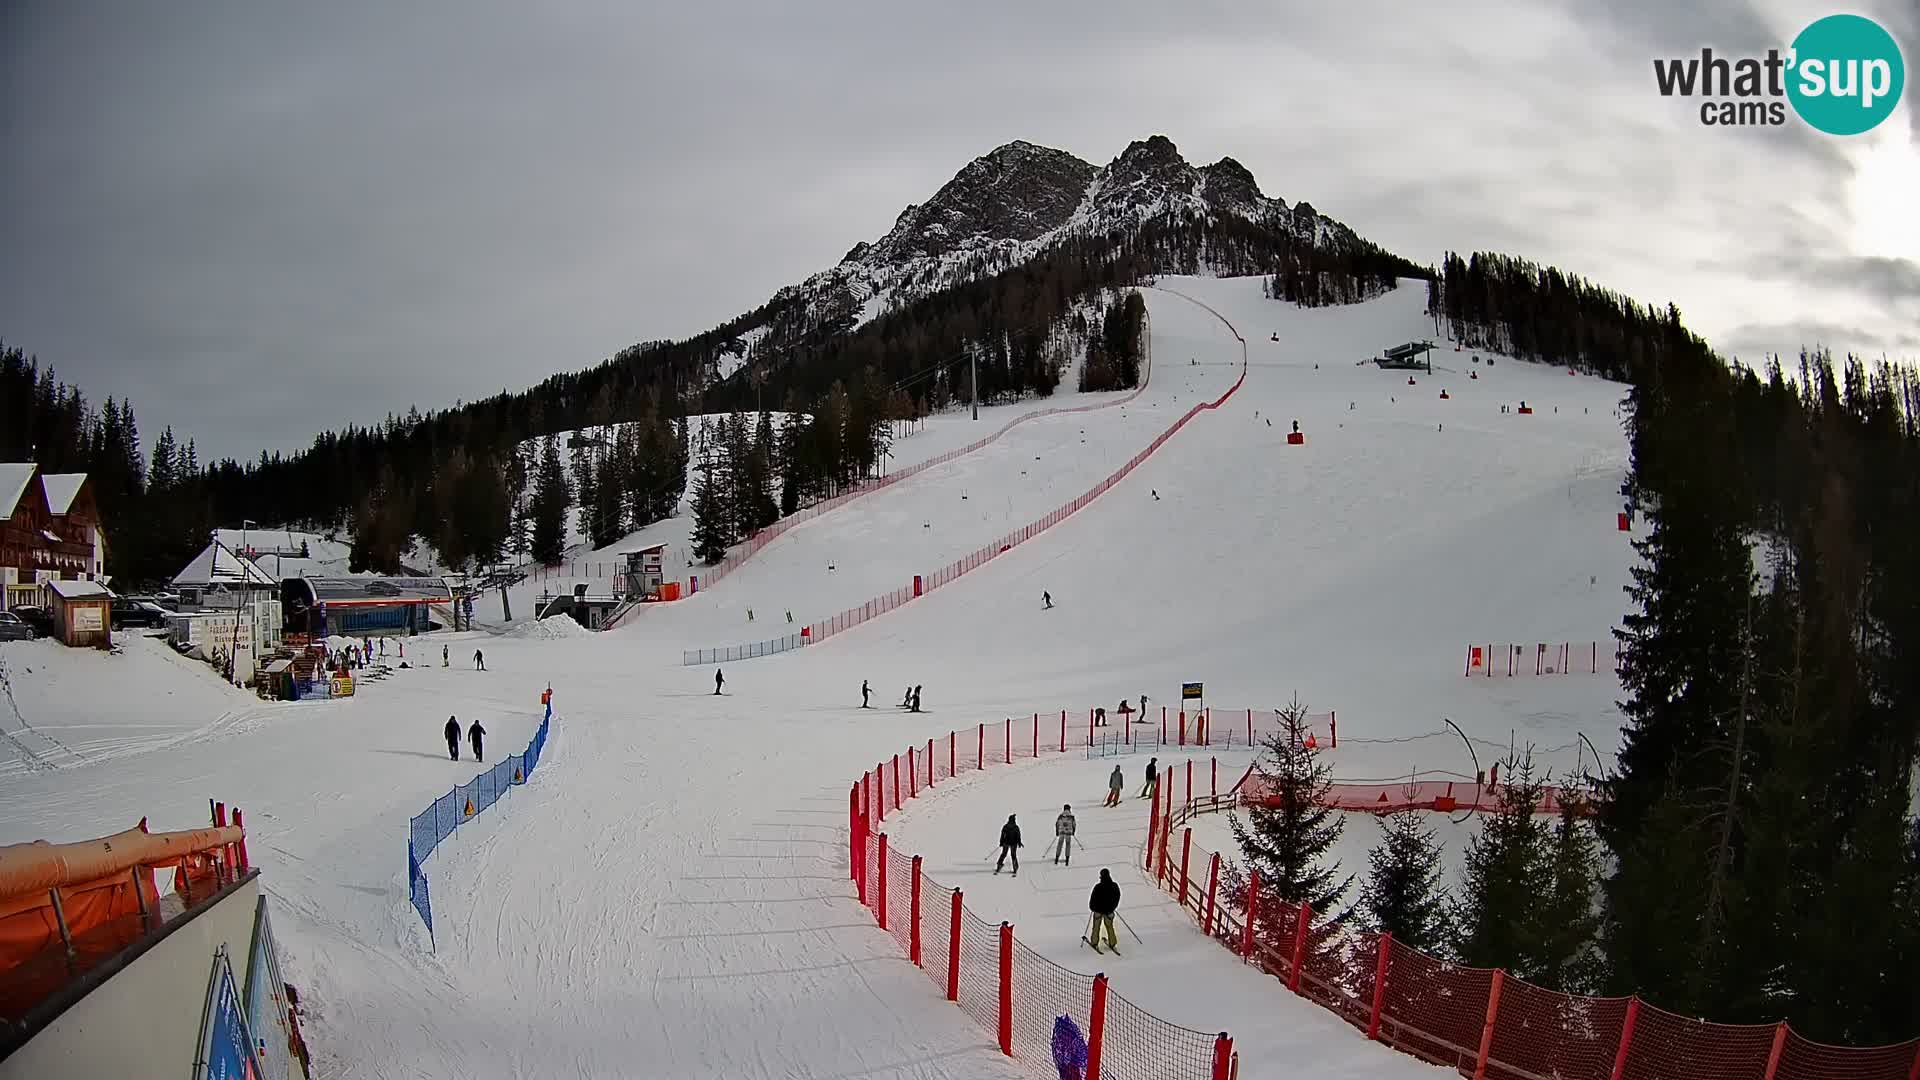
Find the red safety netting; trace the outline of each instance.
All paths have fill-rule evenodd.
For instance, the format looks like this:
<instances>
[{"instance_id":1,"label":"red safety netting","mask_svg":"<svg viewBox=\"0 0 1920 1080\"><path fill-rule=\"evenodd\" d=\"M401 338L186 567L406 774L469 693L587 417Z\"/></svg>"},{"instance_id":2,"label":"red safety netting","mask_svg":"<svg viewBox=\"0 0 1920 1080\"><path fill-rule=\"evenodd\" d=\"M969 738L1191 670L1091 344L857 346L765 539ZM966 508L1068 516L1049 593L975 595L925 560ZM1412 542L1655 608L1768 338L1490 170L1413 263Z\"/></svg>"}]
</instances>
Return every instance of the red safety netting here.
<instances>
[{"instance_id":1,"label":"red safety netting","mask_svg":"<svg viewBox=\"0 0 1920 1080\"><path fill-rule=\"evenodd\" d=\"M1051 1047L1055 1017L1068 1015L1085 1038L1090 1032L1093 977L1069 971L1016 941L1013 952L1013 1031L1014 1057L1028 1061L1047 1062L1051 1060ZM1113 998L1110 994L1108 1007L1111 1012Z\"/></svg>"},{"instance_id":2,"label":"red safety netting","mask_svg":"<svg viewBox=\"0 0 1920 1080\"><path fill-rule=\"evenodd\" d=\"M1101 1074L1102 1080L1170 1080L1174 1078L1204 1078L1212 1075L1215 1035L1171 1024L1139 1008L1118 995L1110 993L1107 1004Z\"/></svg>"},{"instance_id":3,"label":"red safety netting","mask_svg":"<svg viewBox=\"0 0 1920 1080\"><path fill-rule=\"evenodd\" d=\"M913 876L910 857L890 851L888 871L888 928L897 941L903 953L911 956L911 889Z\"/></svg>"},{"instance_id":4,"label":"red safety netting","mask_svg":"<svg viewBox=\"0 0 1920 1080\"><path fill-rule=\"evenodd\" d=\"M1389 940L1382 969L1381 936L1318 923L1309 915L1304 942L1300 941L1300 907L1257 898L1251 961L1365 1033L1376 1030L1379 1041L1442 1066L1513 1080L1735 1080L1915 1080L1920 1077L1920 1039L1883 1047L1841 1048L1804 1040L1782 1025L1728 1025L1683 1018L1629 998L1580 997L1549 990L1492 970L1462 967ZM1149 845L1151 874L1203 928L1208 924L1205 877L1212 853L1186 841L1186 823L1194 814L1232 806L1232 799L1195 799L1163 812ZM1223 946L1242 954L1248 943L1242 932L1248 885L1237 868L1222 872L1211 933ZM1179 867L1183 853L1188 869L1184 891ZM1300 957L1300 979L1293 980L1294 956ZM1384 969L1385 987L1375 986Z\"/></svg>"},{"instance_id":5,"label":"red safety netting","mask_svg":"<svg viewBox=\"0 0 1920 1080\"><path fill-rule=\"evenodd\" d=\"M951 907L953 890L935 883L922 873L922 967L942 995L946 993L950 967Z\"/></svg>"},{"instance_id":6,"label":"red safety netting","mask_svg":"<svg viewBox=\"0 0 1920 1080\"><path fill-rule=\"evenodd\" d=\"M998 1031L1000 946L998 927L963 909L962 924L962 960L960 966L959 1003L975 1021L991 1034Z\"/></svg>"}]
</instances>

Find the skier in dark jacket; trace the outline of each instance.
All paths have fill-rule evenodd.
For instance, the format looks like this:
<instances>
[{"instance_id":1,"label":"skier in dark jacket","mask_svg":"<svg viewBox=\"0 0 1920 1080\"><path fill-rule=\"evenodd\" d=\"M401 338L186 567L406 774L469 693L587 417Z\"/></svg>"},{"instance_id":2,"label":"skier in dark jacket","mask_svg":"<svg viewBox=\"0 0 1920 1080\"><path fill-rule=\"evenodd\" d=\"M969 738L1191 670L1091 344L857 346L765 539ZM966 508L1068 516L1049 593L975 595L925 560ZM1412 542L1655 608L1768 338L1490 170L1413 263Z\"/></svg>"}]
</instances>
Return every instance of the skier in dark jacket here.
<instances>
[{"instance_id":1,"label":"skier in dark jacket","mask_svg":"<svg viewBox=\"0 0 1920 1080\"><path fill-rule=\"evenodd\" d=\"M1019 868L1017 850L1022 846L1021 833L1014 814L1009 816L1000 833L1000 856L994 872L997 876L1011 855L1013 866L1012 876L1017 876Z\"/></svg>"},{"instance_id":2,"label":"skier in dark jacket","mask_svg":"<svg viewBox=\"0 0 1920 1080\"><path fill-rule=\"evenodd\" d=\"M1107 869L1100 871L1100 879L1091 892L1089 909L1092 913L1092 926L1089 941L1096 949L1100 948L1101 930L1105 931L1108 947L1117 949L1117 935L1113 926L1120 899L1120 891L1117 883L1112 880Z\"/></svg>"},{"instance_id":3,"label":"skier in dark jacket","mask_svg":"<svg viewBox=\"0 0 1920 1080\"><path fill-rule=\"evenodd\" d=\"M451 759L457 761L459 756L459 745L461 733L461 728L455 717L450 715L444 729L444 733Z\"/></svg>"},{"instance_id":4,"label":"skier in dark jacket","mask_svg":"<svg viewBox=\"0 0 1920 1080\"><path fill-rule=\"evenodd\" d=\"M1145 769L1145 781L1139 797L1143 799L1151 797L1155 791L1158 773L1157 758L1151 758Z\"/></svg>"},{"instance_id":5,"label":"skier in dark jacket","mask_svg":"<svg viewBox=\"0 0 1920 1080\"><path fill-rule=\"evenodd\" d=\"M921 686L917 685L912 689L910 711L916 713L921 712Z\"/></svg>"},{"instance_id":6,"label":"skier in dark jacket","mask_svg":"<svg viewBox=\"0 0 1920 1080\"><path fill-rule=\"evenodd\" d=\"M861 690L862 700L861 708L870 708L869 700L871 691L868 681L863 679Z\"/></svg>"},{"instance_id":7,"label":"skier in dark jacket","mask_svg":"<svg viewBox=\"0 0 1920 1080\"><path fill-rule=\"evenodd\" d=\"M724 683L724 678L721 670L716 668L714 696L721 696Z\"/></svg>"},{"instance_id":8,"label":"skier in dark jacket","mask_svg":"<svg viewBox=\"0 0 1920 1080\"><path fill-rule=\"evenodd\" d=\"M467 732L475 760L484 761L483 742L485 731L477 719L470 724Z\"/></svg>"}]
</instances>

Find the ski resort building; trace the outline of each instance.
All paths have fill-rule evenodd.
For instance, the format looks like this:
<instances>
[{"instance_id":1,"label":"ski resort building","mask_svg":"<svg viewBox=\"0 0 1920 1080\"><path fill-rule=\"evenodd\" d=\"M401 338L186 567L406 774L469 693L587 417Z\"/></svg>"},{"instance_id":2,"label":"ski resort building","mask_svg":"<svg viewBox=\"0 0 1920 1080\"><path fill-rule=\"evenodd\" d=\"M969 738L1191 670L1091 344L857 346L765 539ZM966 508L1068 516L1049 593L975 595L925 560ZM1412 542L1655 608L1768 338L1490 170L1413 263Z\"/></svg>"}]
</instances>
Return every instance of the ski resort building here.
<instances>
[{"instance_id":1,"label":"ski resort building","mask_svg":"<svg viewBox=\"0 0 1920 1080\"><path fill-rule=\"evenodd\" d=\"M45 601L43 583L57 579L92 580L104 574L105 541L91 486L85 473L44 474L32 463L0 463L0 610L23 606L41 606Z\"/></svg>"},{"instance_id":2,"label":"ski resort building","mask_svg":"<svg viewBox=\"0 0 1920 1080\"><path fill-rule=\"evenodd\" d=\"M216 664L239 686L251 680L258 657L279 646L283 627L278 583L256 565L216 539L172 579L171 586L181 595L180 610L168 621L174 646Z\"/></svg>"},{"instance_id":3,"label":"ski resort building","mask_svg":"<svg viewBox=\"0 0 1920 1080\"><path fill-rule=\"evenodd\" d=\"M285 630L305 634L316 640L333 635L356 636L409 636L432 630L431 607L438 606L449 610L454 598L446 579L434 577L295 577L279 583L280 606L285 612Z\"/></svg>"},{"instance_id":4,"label":"ski resort building","mask_svg":"<svg viewBox=\"0 0 1920 1080\"><path fill-rule=\"evenodd\" d=\"M1374 362L1383 369L1398 370L1423 370L1431 373L1432 368L1430 356L1435 347L1432 342L1421 341L1401 344L1386 349L1381 357Z\"/></svg>"},{"instance_id":5,"label":"ski resort building","mask_svg":"<svg viewBox=\"0 0 1920 1080\"><path fill-rule=\"evenodd\" d=\"M89 647L110 649L112 644L110 608L115 595L98 581L53 580L46 583L56 635L62 643L70 647Z\"/></svg>"}]
</instances>

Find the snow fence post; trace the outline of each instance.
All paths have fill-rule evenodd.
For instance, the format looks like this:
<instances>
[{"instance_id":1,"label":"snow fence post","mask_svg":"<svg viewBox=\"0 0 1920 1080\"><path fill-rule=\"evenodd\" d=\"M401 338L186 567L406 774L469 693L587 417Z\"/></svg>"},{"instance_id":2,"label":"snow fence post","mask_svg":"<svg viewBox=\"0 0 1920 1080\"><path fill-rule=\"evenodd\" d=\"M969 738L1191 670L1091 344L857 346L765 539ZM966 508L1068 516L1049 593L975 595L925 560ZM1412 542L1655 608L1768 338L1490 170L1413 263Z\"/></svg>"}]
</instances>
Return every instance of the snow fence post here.
<instances>
[{"instance_id":1,"label":"snow fence post","mask_svg":"<svg viewBox=\"0 0 1920 1080\"><path fill-rule=\"evenodd\" d=\"M1492 1041L1496 1024L1498 1009L1505 973L1503 969L1495 969L1492 977L1488 1003L1482 1034L1477 1056L1473 1080L1485 1080Z\"/></svg>"},{"instance_id":2,"label":"snow fence post","mask_svg":"<svg viewBox=\"0 0 1920 1080\"><path fill-rule=\"evenodd\" d=\"M957 731L950 731L949 740L949 777L957 776L956 755Z\"/></svg>"},{"instance_id":3,"label":"snow fence post","mask_svg":"<svg viewBox=\"0 0 1920 1080\"><path fill-rule=\"evenodd\" d=\"M1166 740L1167 708L1163 704L1160 728L1160 746L1166 746Z\"/></svg>"},{"instance_id":4,"label":"snow fence post","mask_svg":"<svg viewBox=\"0 0 1920 1080\"><path fill-rule=\"evenodd\" d=\"M951 894L951 910L949 936L948 965L946 995L948 1000L957 1002L961 958L963 895L962 890L954 889Z\"/></svg>"},{"instance_id":5,"label":"snow fence post","mask_svg":"<svg viewBox=\"0 0 1920 1080\"><path fill-rule=\"evenodd\" d=\"M1639 996L1635 995L1629 998L1620 1039L1609 1080L1622 1080L1629 1053L1640 1004ZM1916 1050L1915 1075L1920 1075L1920 1050Z\"/></svg>"},{"instance_id":6,"label":"snow fence post","mask_svg":"<svg viewBox=\"0 0 1920 1080\"><path fill-rule=\"evenodd\" d=\"M1036 759L1038 758L1040 743L1038 731L1038 713L1032 715L1032 757Z\"/></svg>"},{"instance_id":7,"label":"snow fence post","mask_svg":"<svg viewBox=\"0 0 1920 1080\"><path fill-rule=\"evenodd\" d=\"M1011 764L1011 717L1005 719L1004 724L1005 735L1003 749L1004 759L1003 764Z\"/></svg>"},{"instance_id":8,"label":"snow fence post","mask_svg":"<svg viewBox=\"0 0 1920 1080\"><path fill-rule=\"evenodd\" d=\"M1776 1027L1764 1076L1764 1080L1775 1080L1783 1052L1788 1029L1786 1021L1780 1021Z\"/></svg>"},{"instance_id":9,"label":"snow fence post","mask_svg":"<svg viewBox=\"0 0 1920 1080\"><path fill-rule=\"evenodd\" d=\"M1210 1080L1229 1080L1232 1051L1232 1040L1226 1032L1220 1032L1216 1039Z\"/></svg>"},{"instance_id":10,"label":"snow fence post","mask_svg":"<svg viewBox=\"0 0 1920 1080\"><path fill-rule=\"evenodd\" d=\"M236 865L241 870L247 870L250 866L244 833L244 824L242 812L237 806L233 812L233 823L236 828L243 830L242 836L235 844Z\"/></svg>"},{"instance_id":11,"label":"snow fence post","mask_svg":"<svg viewBox=\"0 0 1920 1080\"><path fill-rule=\"evenodd\" d=\"M1064 753L1067 718L1067 710L1061 710L1060 725L1059 751Z\"/></svg>"},{"instance_id":12,"label":"snow fence post","mask_svg":"<svg viewBox=\"0 0 1920 1080\"><path fill-rule=\"evenodd\" d=\"M901 807L900 765L899 756L896 752L892 759L893 787L893 796L894 808L897 812Z\"/></svg>"},{"instance_id":13,"label":"snow fence post","mask_svg":"<svg viewBox=\"0 0 1920 1080\"><path fill-rule=\"evenodd\" d=\"M1243 959L1250 959L1253 955L1256 920L1257 916L1260 878L1256 868L1250 872L1247 902L1246 920L1243 929L1242 952Z\"/></svg>"},{"instance_id":14,"label":"snow fence post","mask_svg":"<svg viewBox=\"0 0 1920 1080\"><path fill-rule=\"evenodd\" d=\"M1152 793L1153 800L1150 813L1149 830L1146 848L1146 868L1150 874L1154 871L1155 865L1154 853L1157 849L1155 841L1160 820L1159 795L1158 785L1154 785Z\"/></svg>"},{"instance_id":15,"label":"snow fence post","mask_svg":"<svg viewBox=\"0 0 1920 1080\"><path fill-rule=\"evenodd\" d=\"M1189 866L1192 830L1189 826L1183 830L1182 854L1177 901L1179 907L1184 908L1188 896Z\"/></svg>"},{"instance_id":16,"label":"snow fence post","mask_svg":"<svg viewBox=\"0 0 1920 1080\"><path fill-rule=\"evenodd\" d=\"M1087 747L1091 747L1095 744L1094 721L1094 711L1090 707L1089 712Z\"/></svg>"},{"instance_id":17,"label":"snow fence post","mask_svg":"<svg viewBox=\"0 0 1920 1080\"><path fill-rule=\"evenodd\" d=\"M1289 978L1289 989L1298 993L1301 984L1306 940L1311 923L1312 911L1309 903L1301 902L1298 906L1292 961L1292 967ZM882 894L884 901L884 890Z\"/></svg>"},{"instance_id":18,"label":"snow fence post","mask_svg":"<svg viewBox=\"0 0 1920 1080\"><path fill-rule=\"evenodd\" d=\"M917 966L922 966L922 945L921 930L922 924L921 899L922 891L921 878L922 856L915 854L911 861L910 912L910 960Z\"/></svg>"},{"instance_id":19,"label":"snow fence post","mask_svg":"<svg viewBox=\"0 0 1920 1080\"><path fill-rule=\"evenodd\" d=\"M1108 991L1108 980L1105 973L1098 973L1094 978L1089 1018L1088 1057L1086 1080L1099 1080L1104 1036L1106 1007Z\"/></svg>"},{"instance_id":20,"label":"snow fence post","mask_svg":"<svg viewBox=\"0 0 1920 1080\"><path fill-rule=\"evenodd\" d=\"M915 754L916 748L910 745L908 753L909 798L917 797L918 778L917 765Z\"/></svg>"},{"instance_id":21,"label":"snow fence post","mask_svg":"<svg viewBox=\"0 0 1920 1080\"><path fill-rule=\"evenodd\" d=\"M1178 714L1177 735L1178 745L1185 746L1187 741L1186 738L1187 718L1183 707Z\"/></svg>"},{"instance_id":22,"label":"snow fence post","mask_svg":"<svg viewBox=\"0 0 1920 1080\"><path fill-rule=\"evenodd\" d=\"M1219 877L1220 861L1219 852L1212 853L1206 901L1205 918L1205 932L1208 937L1212 937L1214 933L1216 908L1216 901Z\"/></svg>"},{"instance_id":23,"label":"snow fence post","mask_svg":"<svg viewBox=\"0 0 1920 1080\"><path fill-rule=\"evenodd\" d=\"M1193 798L1193 762L1190 757L1186 763L1185 774L1184 807L1190 811Z\"/></svg>"},{"instance_id":24,"label":"snow fence post","mask_svg":"<svg viewBox=\"0 0 1920 1080\"><path fill-rule=\"evenodd\" d=\"M884 821L886 810L886 802L884 778L884 763L878 763L874 772L874 781L877 797L875 801L875 820Z\"/></svg>"},{"instance_id":25,"label":"snow fence post","mask_svg":"<svg viewBox=\"0 0 1920 1080\"><path fill-rule=\"evenodd\" d=\"M984 769L984 721L978 725L977 734L978 739L976 769Z\"/></svg>"},{"instance_id":26,"label":"snow fence post","mask_svg":"<svg viewBox=\"0 0 1920 1080\"><path fill-rule=\"evenodd\" d=\"M1253 749L1253 732L1252 709L1248 707L1246 716L1247 732L1247 742L1249 749Z\"/></svg>"},{"instance_id":27,"label":"snow fence post","mask_svg":"<svg viewBox=\"0 0 1920 1080\"><path fill-rule=\"evenodd\" d=\"M880 928L884 930L888 928L888 850L888 834L883 832L879 835L878 864L877 922Z\"/></svg>"},{"instance_id":28,"label":"snow fence post","mask_svg":"<svg viewBox=\"0 0 1920 1080\"><path fill-rule=\"evenodd\" d=\"M1211 757L1210 762L1211 777L1210 786L1210 798L1217 801L1218 795L1218 768L1217 757Z\"/></svg>"},{"instance_id":29,"label":"snow fence post","mask_svg":"<svg viewBox=\"0 0 1920 1080\"><path fill-rule=\"evenodd\" d=\"M1003 921L1000 925L998 1036L1000 1048L1004 1055L1012 1057L1012 1022L1013 926Z\"/></svg>"},{"instance_id":30,"label":"snow fence post","mask_svg":"<svg viewBox=\"0 0 1920 1080\"><path fill-rule=\"evenodd\" d=\"M936 777L935 752L934 740L930 737L923 759L927 766L927 785L930 789L935 785Z\"/></svg>"},{"instance_id":31,"label":"snow fence post","mask_svg":"<svg viewBox=\"0 0 1920 1080\"><path fill-rule=\"evenodd\" d=\"M1379 1041L1379 1032L1383 1010L1389 960L1393 938L1389 931L1379 935L1373 998L1367 1036L1369 1041Z\"/></svg>"}]
</instances>

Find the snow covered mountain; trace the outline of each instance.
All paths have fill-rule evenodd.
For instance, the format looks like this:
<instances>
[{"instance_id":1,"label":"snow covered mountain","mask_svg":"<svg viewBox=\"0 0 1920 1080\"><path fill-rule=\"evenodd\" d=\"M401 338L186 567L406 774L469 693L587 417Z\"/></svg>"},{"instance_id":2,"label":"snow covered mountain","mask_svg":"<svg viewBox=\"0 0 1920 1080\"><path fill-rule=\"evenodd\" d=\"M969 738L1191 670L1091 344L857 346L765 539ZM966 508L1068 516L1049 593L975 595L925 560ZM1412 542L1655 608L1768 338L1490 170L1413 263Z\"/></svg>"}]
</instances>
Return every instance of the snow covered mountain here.
<instances>
[{"instance_id":1,"label":"snow covered mountain","mask_svg":"<svg viewBox=\"0 0 1920 1080\"><path fill-rule=\"evenodd\" d=\"M1208 240L1223 231L1264 236L1267 245L1339 255L1378 253L1378 249L1304 201L1294 204L1263 193L1251 172L1230 156L1198 168L1186 161L1169 137L1158 135L1133 143L1102 168L1066 152L1023 141L1012 141L970 162L925 203L906 207L883 237L855 245L839 264L780 291L763 307L731 324L731 359L715 365L710 377L724 379L754 359L827 335L852 331L883 313L944 290L1017 267L1069 242L1107 243L1118 250L1155 226L1178 237L1170 252L1164 240L1156 249L1155 271L1236 274L1270 272L1278 267L1212 257Z\"/></svg>"}]
</instances>

